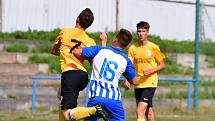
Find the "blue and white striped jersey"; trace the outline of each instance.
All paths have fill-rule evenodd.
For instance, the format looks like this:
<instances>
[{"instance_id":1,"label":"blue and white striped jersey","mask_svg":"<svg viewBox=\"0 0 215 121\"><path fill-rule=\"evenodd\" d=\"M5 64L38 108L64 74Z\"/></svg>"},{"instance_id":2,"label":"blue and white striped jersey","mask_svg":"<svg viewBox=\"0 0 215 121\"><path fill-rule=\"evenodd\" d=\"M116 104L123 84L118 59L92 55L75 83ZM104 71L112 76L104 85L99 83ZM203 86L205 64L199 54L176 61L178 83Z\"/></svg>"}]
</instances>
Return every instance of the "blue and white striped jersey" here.
<instances>
[{"instance_id":1,"label":"blue and white striped jersey","mask_svg":"<svg viewBox=\"0 0 215 121\"><path fill-rule=\"evenodd\" d=\"M83 48L82 51L82 57L86 59L93 59L92 67L93 67L92 73L91 76L89 92L89 98L91 98L96 96L117 100L121 100L121 95L120 91L118 87L119 79L122 75L128 79L132 79L136 76L135 71L132 63L128 57L119 49L114 47L90 46L92 47Z\"/></svg>"}]
</instances>

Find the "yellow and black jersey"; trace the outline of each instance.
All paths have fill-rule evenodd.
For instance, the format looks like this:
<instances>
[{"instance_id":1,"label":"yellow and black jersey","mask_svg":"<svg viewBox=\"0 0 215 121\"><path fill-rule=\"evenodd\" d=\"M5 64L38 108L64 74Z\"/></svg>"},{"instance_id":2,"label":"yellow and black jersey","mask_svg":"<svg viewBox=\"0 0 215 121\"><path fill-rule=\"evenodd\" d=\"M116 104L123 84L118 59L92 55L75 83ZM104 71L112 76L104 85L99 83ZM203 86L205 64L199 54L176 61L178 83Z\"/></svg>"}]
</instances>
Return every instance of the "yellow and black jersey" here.
<instances>
[{"instance_id":1,"label":"yellow and black jersey","mask_svg":"<svg viewBox=\"0 0 215 121\"><path fill-rule=\"evenodd\" d=\"M71 53L70 52L71 48L73 47L78 43L70 41L73 39L80 41L82 43L81 46L82 47L86 47L96 45L95 41L87 35L85 31L79 28L65 28L61 30L55 41L55 43L61 43L60 50L60 60L61 68L62 72L64 72L72 68L72 69L76 69L85 71L86 73L86 70L83 65L83 60L78 59Z\"/></svg>"},{"instance_id":2,"label":"yellow and black jersey","mask_svg":"<svg viewBox=\"0 0 215 121\"><path fill-rule=\"evenodd\" d=\"M145 76L143 72L143 69L151 69L157 67L157 62L161 62L165 58L164 54L160 51L159 46L149 41L148 40L146 45L140 45L137 43L132 44L129 48L128 52L128 56L131 60L134 65L136 73L137 73L137 79L139 80L140 84L136 85L135 88L140 88L153 87L157 87L158 79L157 73L155 73L149 76Z\"/></svg>"}]
</instances>

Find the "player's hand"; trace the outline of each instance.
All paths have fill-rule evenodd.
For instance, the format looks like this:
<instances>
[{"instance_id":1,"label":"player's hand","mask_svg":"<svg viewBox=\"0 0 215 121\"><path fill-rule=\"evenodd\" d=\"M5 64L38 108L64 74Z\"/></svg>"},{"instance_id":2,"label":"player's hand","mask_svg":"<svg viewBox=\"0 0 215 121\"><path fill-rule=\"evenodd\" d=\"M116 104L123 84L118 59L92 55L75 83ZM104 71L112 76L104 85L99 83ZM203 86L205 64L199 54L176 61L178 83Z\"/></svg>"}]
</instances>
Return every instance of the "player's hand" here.
<instances>
[{"instance_id":1,"label":"player's hand","mask_svg":"<svg viewBox=\"0 0 215 121\"><path fill-rule=\"evenodd\" d=\"M143 69L143 72L145 76L148 76L154 73L154 70L152 69Z\"/></svg>"},{"instance_id":2,"label":"player's hand","mask_svg":"<svg viewBox=\"0 0 215 121\"><path fill-rule=\"evenodd\" d=\"M100 36L101 44L102 46L106 46L107 40L107 36L105 32L101 32Z\"/></svg>"},{"instance_id":3,"label":"player's hand","mask_svg":"<svg viewBox=\"0 0 215 121\"><path fill-rule=\"evenodd\" d=\"M127 90L131 88L131 84L127 81L129 80L125 80L124 83L124 88Z\"/></svg>"}]
</instances>

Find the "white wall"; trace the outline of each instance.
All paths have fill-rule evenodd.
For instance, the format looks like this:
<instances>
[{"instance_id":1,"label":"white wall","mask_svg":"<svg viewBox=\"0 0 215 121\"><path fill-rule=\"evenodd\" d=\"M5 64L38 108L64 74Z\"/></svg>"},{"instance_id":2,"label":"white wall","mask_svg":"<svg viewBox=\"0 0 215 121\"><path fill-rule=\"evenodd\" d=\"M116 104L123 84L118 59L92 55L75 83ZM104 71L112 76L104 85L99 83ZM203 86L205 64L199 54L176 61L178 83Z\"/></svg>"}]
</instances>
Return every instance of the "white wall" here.
<instances>
[{"instance_id":1,"label":"white wall","mask_svg":"<svg viewBox=\"0 0 215 121\"><path fill-rule=\"evenodd\" d=\"M112 30L112 32L115 28L115 0L93 0L93 2L90 0L3 0L3 27L2 31L5 32L11 32L19 30L23 31L27 31L29 27L30 28L34 30L45 30L45 31L54 29L55 28L70 27L74 27L76 18L81 11L87 7L91 8L95 16L95 20L92 26L89 30L90 31L99 31L104 30L108 26L108 30Z\"/></svg>"},{"instance_id":2,"label":"white wall","mask_svg":"<svg viewBox=\"0 0 215 121\"><path fill-rule=\"evenodd\" d=\"M116 7L115 0L2 0L3 4L2 8L3 12L2 19L3 19L2 32L11 32L19 30L23 31L27 31L29 28L33 30L43 30L47 31L52 30L55 28L74 27L76 18L79 13L85 8L87 7L91 8L94 13L95 19L94 24L86 31L94 32L107 30L110 31L115 31L115 11ZM119 0L119 19L120 27L126 28L132 31L136 31L136 23L142 20L147 21L151 24L150 33L152 34L161 36L162 38L173 39L185 40L189 39L193 40L195 36L195 5L186 4L182 4L166 2L162 2L150 0ZM204 12L203 19L205 34L206 38L210 38L215 40L215 7L206 7L209 14L210 20ZM215 5L215 0L201 0L206 3ZM195 2L195 0L184 0L182 1Z\"/></svg>"}]
</instances>

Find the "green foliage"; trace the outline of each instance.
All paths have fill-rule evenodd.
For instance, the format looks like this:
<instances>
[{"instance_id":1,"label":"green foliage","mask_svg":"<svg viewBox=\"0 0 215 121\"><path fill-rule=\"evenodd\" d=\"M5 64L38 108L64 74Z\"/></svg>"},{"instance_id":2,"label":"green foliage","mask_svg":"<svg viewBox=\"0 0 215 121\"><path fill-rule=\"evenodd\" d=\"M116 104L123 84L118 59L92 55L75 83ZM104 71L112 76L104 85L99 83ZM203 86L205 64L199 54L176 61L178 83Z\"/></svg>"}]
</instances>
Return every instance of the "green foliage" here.
<instances>
[{"instance_id":1,"label":"green foliage","mask_svg":"<svg viewBox=\"0 0 215 121\"><path fill-rule=\"evenodd\" d=\"M207 56L206 61L210 64L208 66L211 68L215 68L215 56Z\"/></svg>"},{"instance_id":2,"label":"green foliage","mask_svg":"<svg viewBox=\"0 0 215 121\"><path fill-rule=\"evenodd\" d=\"M84 62L84 66L90 76L92 68L90 64L86 59Z\"/></svg>"},{"instance_id":3,"label":"green foliage","mask_svg":"<svg viewBox=\"0 0 215 121\"><path fill-rule=\"evenodd\" d=\"M58 29L54 29L54 30L49 32L45 31L41 31L33 30L33 31L29 29L27 32L18 31L10 33L0 33L0 40L6 40L4 39L8 40L10 39L12 40L17 39L21 39L36 40L46 40L53 41L56 37L60 30Z\"/></svg>"},{"instance_id":4,"label":"green foliage","mask_svg":"<svg viewBox=\"0 0 215 121\"><path fill-rule=\"evenodd\" d=\"M215 50L214 52L215 42L209 41L205 41L207 42L201 42L200 45L200 53L207 55L211 55L215 56Z\"/></svg>"},{"instance_id":5,"label":"green foliage","mask_svg":"<svg viewBox=\"0 0 215 121\"><path fill-rule=\"evenodd\" d=\"M59 57L50 55L43 55L36 54L32 55L29 59L29 62L34 63L45 63L49 64L49 68L50 72L55 73L60 73L60 64Z\"/></svg>"},{"instance_id":6,"label":"green foliage","mask_svg":"<svg viewBox=\"0 0 215 121\"><path fill-rule=\"evenodd\" d=\"M187 91L185 90L181 90L181 91L173 89L171 89L171 91L166 93L166 94L163 95L164 98L175 99L186 99L187 97Z\"/></svg>"},{"instance_id":7,"label":"green foliage","mask_svg":"<svg viewBox=\"0 0 215 121\"><path fill-rule=\"evenodd\" d=\"M37 48L36 46L32 51L32 52L37 53L49 53L50 51L51 46L51 42L45 42L43 43L42 43L38 45L37 44Z\"/></svg>"},{"instance_id":8,"label":"green foliage","mask_svg":"<svg viewBox=\"0 0 215 121\"><path fill-rule=\"evenodd\" d=\"M123 93L121 93L123 98L133 98L134 96L134 90L133 89L129 89L129 90L120 91Z\"/></svg>"},{"instance_id":9,"label":"green foliage","mask_svg":"<svg viewBox=\"0 0 215 121\"><path fill-rule=\"evenodd\" d=\"M210 87L215 87L215 80L200 80L199 83L200 86L207 87L212 86Z\"/></svg>"},{"instance_id":10,"label":"green foliage","mask_svg":"<svg viewBox=\"0 0 215 121\"><path fill-rule=\"evenodd\" d=\"M94 33L88 33L89 36L94 39L95 42L99 45L101 45L100 34L100 32L96 32ZM107 33L107 37L108 41L107 39L107 45L111 45L111 41L115 38L115 33L113 32L109 32Z\"/></svg>"},{"instance_id":11,"label":"green foliage","mask_svg":"<svg viewBox=\"0 0 215 121\"><path fill-rule=\"evenodd\" d=\"M9 45L5 47L4 48L5 51L10 52L20 52L24 53L28 52L28 46L24 44L12 44L10 45Z\"/></svg>"},{"instance_id":12,"label":"green foliage","mask_svg":"<svg viewBox=\"0 0 215 121\"><path fill-rule=\"evenodd\" d=\"M15 119L16 120L23 120L28 118L25 116L20 116Z\"/></svg>"},{"instance_id":13,"label":"green foliage","mask_svg":"<svg viewBox=\"0 0 215 121\"><path fill-rule=\"evenodd\" d=\"M162 81L158 81L159 88L161 86L163 86L168 87L173 86L184 85L182 86L187 85L187 82L172 82Z\"/></svg>"},{"instance_id":14,"label":"green foliage","mask_svg":"<svg viewBox=\"0 0 215 121\"><path fill-rule=\"evenodd\" d=\"M163 52L180 53L193 53L194 51L194 41L189 40L189 41L182 40L178 41L174 40L162 39L158 36L154 35L151 35L147 38L151 41L159 45L161 49ZM45 31L41 31L33 30L33 31L29 29L27 32L18 31L11 33L0 33L0 40L10 40L19 39L38 40L46 40L52 42L53 42L60 31L60 29L56 29L52 31L49 32ZM200 53L212 56L215 56L215 51L213 51L214 45L215 47L215 42L209 41L203 41L205 42L200 42ZM100 32L95 32L93 33L88 33L89 36L93 38L96 42L98 45L100 42L100 38L99 40ZM114 37L115 37L115 33L113 32L108 32L107 35L108 36L108 40L107 45L111 45L111 42ZM132 33L133 37L133 42L137 42L138 38L136 34L137 33Z\"/></svg>"},{"instance_id":15,"label":"green foliage","mask_svg":"<svg viewBox=\"0 0 215 121\"><path fill-rule=\"evenodd\" d=\"M193 53L194 51L194 42L192 41L180 41L172 40L162 39L158 36L155 36L151 35L150 37L149 35L149 40L157 44L158 46L159 44L160 49L164 52L180 53Z\"/></svg>"},{"instance_id":16,"label":"green foliage","mask_svg":"<svg viewBox=\"0 0 215 121\"><path fill-rule=\"evenodd\" d=\"M186 86L184 87L183 85L183 88L185 89L181 90L182 87L179 88L180 85L176 87L176 85L172 86L174 85L169 85L171 86L171 90L169 92L158 94L157 96L161 98L177 99L187 99L187 91ZM199 99L215 99L215 90L211 87L201 87L199 91ZM193 93L192 96L193 98Z\"/></svg>"}]
</instances>

